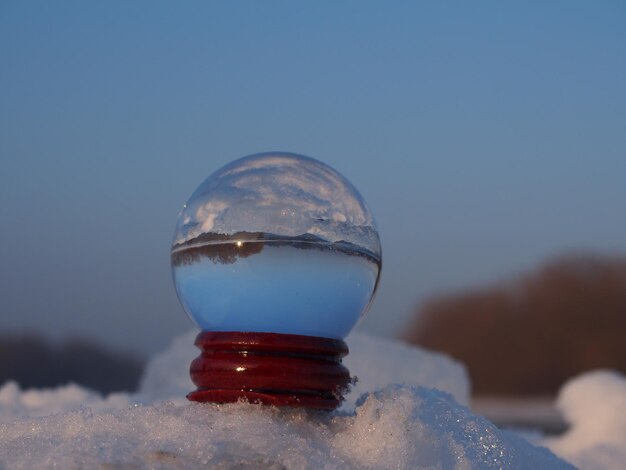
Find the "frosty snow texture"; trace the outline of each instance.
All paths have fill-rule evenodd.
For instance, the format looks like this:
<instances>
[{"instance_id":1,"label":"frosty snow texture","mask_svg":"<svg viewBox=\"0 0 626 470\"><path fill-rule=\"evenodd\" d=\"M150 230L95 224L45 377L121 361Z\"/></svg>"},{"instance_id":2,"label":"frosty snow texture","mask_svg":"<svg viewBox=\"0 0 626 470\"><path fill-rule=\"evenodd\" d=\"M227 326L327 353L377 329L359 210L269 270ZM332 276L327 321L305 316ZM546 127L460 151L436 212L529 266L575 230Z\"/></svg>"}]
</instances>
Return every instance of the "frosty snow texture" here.
<instances>
[{"instance_id":1,"label":"frosty snow texture","mask_svg":"<svg viewBox=\"0 0 626 470\"><path fill-rule=\"evenodd\" d=\"M139 395L113 395L105 400L76 386L49 391L22 392L12 383L0 388L0 468L178 468L361 469L479 469L562 469L573 468L547 450L534 446L515 434L503 431L458 403L449 393L419 386L429 383L450 391L463 401L467 399L468 388L464 368L443 356L384 340L355 335L347 339L353 353L360 357L349 366L362 379L366 393L359 399L351 398L345 408L332 414L261 406L242 403L226 405L186 403L181 395L191 387L186 370L189 359L197 353L190 344L195 332L176 340L170 350L156 357L148 367ZM57 414L32 418L29 414L41 415L46 408ZM385 366L396 363L395 369L383 370ZM161 401L172 397L176 403ZM376 361L382 355L388 358Z\"/></svg>"}]
</instances>

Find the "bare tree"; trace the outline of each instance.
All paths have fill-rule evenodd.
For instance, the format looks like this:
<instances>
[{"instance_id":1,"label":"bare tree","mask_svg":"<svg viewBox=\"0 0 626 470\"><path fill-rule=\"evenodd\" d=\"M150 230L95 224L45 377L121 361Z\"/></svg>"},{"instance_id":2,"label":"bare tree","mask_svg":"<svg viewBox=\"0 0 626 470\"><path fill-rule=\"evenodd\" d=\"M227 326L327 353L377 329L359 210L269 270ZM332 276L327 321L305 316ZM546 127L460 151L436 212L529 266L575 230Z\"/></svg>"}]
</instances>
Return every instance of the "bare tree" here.
<instances>
[{"instance_id":1,"label":"bare tree","mask_svg":"<svg viewBox=\"0 0 626 470\"><path fill-rule=\"evenodd\" d=\"M583 371L598 368L611 368L626 372L626 258L613 258L590 255L570 255L552 261L531 275L485 289L437 297L426 302L420 309L406 339L425 347L446 352L465 363L469 369L476 394L554 394L565 380Z\"/></svg>"}]
</instances>

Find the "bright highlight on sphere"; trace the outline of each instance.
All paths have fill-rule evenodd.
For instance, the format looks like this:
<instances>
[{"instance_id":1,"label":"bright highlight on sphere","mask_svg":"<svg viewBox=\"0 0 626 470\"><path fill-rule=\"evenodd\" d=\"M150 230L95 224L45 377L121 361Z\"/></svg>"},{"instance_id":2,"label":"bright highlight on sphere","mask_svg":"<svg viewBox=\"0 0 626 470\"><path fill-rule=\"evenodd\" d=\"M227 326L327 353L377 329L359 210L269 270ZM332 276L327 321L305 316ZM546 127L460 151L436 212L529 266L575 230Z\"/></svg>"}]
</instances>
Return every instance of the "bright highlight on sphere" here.
<instances>
[{"instance_id":1,"label":"bright highlight on sphere","mask_svg":"<svg viewBox=\"0 0 626 470\"><path fill-rule=\"evenodd\" d=\"M343 339L368 310L378 283L381 264L381 245L373 218L361 195L343 176L328 166L314 159L296 154L271 152L244 157L223 167L208 177L194 192L180 214L175 232L171 256L173 275L178 296L185 310L199 328L205 331L235 331L284 333Z\"/></svg>"}]
</instances>

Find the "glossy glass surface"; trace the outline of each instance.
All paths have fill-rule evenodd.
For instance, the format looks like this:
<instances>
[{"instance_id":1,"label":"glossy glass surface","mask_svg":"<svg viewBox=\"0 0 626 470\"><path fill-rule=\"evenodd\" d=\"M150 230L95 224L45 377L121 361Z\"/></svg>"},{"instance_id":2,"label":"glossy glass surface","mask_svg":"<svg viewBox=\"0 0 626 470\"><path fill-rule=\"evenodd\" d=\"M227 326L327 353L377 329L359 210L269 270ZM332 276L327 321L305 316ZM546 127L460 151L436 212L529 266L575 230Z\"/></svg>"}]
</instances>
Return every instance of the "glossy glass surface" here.
<instances>
[{"instance_id":1,"label":"glossy glass surface","mask_svg":"<svg viewBox=\"0 0 626 470\"><path fill-rule=\"evenodd\" d=\"M368 308L377 286L381 262L380 242L371 213L354 187L333 169L316 160L298 155L282 153L265 153L242 158L220 169L204 181L191 197L180 214L172 249L172 267L177 293L186 311L198 326L204 331L245 331L286 333L337 338L344 338Z\"/></svg>"}]
</instances>

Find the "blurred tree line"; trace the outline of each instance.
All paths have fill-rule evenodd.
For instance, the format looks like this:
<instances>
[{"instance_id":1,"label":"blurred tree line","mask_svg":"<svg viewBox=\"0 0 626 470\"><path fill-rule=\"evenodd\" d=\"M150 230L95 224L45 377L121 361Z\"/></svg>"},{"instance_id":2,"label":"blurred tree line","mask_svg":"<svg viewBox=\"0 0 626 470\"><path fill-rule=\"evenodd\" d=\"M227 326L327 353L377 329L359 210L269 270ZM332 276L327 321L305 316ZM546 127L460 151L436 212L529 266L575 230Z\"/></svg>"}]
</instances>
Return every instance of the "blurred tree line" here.
<instances>
[{"instance_id":1,"label":"blurred tree line","mask_svg":"<svg viewBox=\"0 0 626 470\"><path fill-rule=\"evenodd\" d=\"M132 355L109 351L86 340L76 339L57 345L52 345L35 335L0 335L0 385L9 380L17 381L22 388L48 388L73 382L105 394L116 391L136 391L143 368L143 362Z\"/></svg>"},{"instance_id":2,"label":"blurred tree line","mask_svg":"<svg viewBox=\"0 0 626 470\"><path fill-rule=\"evenodd\" d=\"M467 365L475 394L492 395L554 395L566 380L586 370L601 368L610 368L626 373L626 258L589 255L571 255L553 260L529 275L484 289L432 298L418 310L415 321L405 339L420 346L445 352Z\"/></svg>"}]
</instances>

